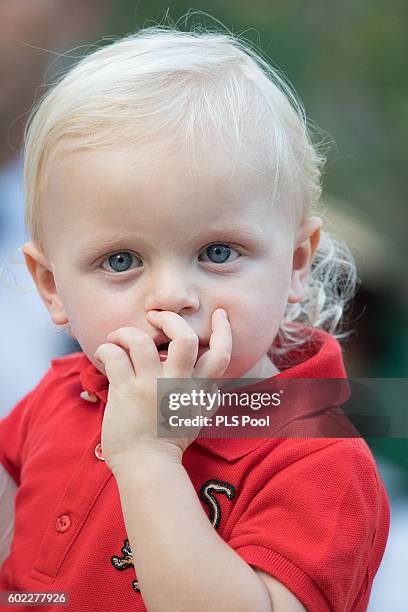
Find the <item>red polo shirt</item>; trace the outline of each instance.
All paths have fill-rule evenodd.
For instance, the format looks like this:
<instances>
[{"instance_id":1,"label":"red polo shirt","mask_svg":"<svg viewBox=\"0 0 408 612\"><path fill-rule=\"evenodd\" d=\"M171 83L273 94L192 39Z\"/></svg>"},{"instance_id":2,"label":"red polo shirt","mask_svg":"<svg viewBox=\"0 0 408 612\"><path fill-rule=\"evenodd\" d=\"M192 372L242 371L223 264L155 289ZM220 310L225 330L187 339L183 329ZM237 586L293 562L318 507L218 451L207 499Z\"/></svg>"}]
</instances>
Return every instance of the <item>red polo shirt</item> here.
<instances>
[{"instance_id":1,"label":"red polo shirt","mask_svg":"<svg viewBox=\"0 0 408 612\"><path fill-rule=\"evenodd\" d=\"M183 454L183 462L210 521L223 539L248 563L269 573L290 589L310 612L360 612L366 610L373 580L382 558L389 530L389 506L385 490L369 448L361 438L307 439L204 439L195 441ZM109 383L81 352L52 362L52 367L34 390L24 398L0 424L0 460L19 486L16 498L15 532L11 552L0 569L0 589L39 592L69 592L69 610L145 610L128 544L117 485L100 452L101 427ZM340 378L345 376L340 347L332 337L322 332L315 332L306 349L291 355L301 362L278 375L285 378ZM92 403L79 395L85 390L96 395L98 400Z\"/></svg>"}]
</instances>

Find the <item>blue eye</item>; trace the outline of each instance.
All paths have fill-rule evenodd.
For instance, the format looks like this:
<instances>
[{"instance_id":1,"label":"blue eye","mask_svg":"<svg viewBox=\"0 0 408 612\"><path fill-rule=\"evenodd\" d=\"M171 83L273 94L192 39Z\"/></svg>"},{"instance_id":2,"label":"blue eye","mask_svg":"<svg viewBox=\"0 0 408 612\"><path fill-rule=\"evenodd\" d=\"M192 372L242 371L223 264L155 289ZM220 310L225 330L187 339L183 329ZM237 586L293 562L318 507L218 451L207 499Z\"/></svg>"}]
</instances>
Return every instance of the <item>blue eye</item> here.
<instances>
[{"instance_id":1,"label":"blue eye","mask_svg":"<svg viewBox=\"0 0 408 612\"><path fill-rule=\"evenodd\" d=\"M127 252L119 252L109 256L107 260L109 267L109 271L124 272L128 270L132 265L134 257L131 253Z\"/></svg>"},{"instance_id":2,"label":"blue eye","mask_svg":"<svg viewBox=\"0 0 408 612\"><path fill-rule=\"evenodd\" d=\"M206 255L208 256L213 263L225 263L228 259L232 251L236 251L227 245L221 243L217 243L207 247L205 250Z\"/></svg>"}]
</instances>

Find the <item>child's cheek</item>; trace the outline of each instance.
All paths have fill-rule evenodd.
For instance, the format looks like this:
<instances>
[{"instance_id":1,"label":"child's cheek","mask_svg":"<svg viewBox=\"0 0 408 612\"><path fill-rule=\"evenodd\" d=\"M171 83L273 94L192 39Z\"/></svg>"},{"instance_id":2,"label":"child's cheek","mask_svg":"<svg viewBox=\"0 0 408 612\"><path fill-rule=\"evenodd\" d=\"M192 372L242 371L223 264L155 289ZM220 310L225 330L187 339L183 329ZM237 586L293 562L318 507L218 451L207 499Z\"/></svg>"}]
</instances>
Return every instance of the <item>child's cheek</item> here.
<instances>
[{"instance_id":1,"label":"child's cheek","mask_svg":"<svg viewBox=\"0 0 408 612\"><path fill-rule=\"evenodd\" d=\"M238 377L251 368L260 357L259 338L263 338L260 330L259 307L254 300L249 300L242 295L236 295L235 299L218 304L227 311L232 335L232 352L230 365L227 372L229 377Z\"/></svg>"},{"instance_id":2,"label":"child's cheek","mask_svg":"<svg viewBox=\"0 0 408 612\"><path fill-rule=\"evenodd\" d=\"M245 337L251 337L254 329L260 330L259 326L266 318L270 320L271 312L270 313L271 305L268 301L267 296L255 291L247 290L231 292L228 300L224 300L219 306L225 308L228 314L233 336L233 340Z\"/></svg>"},{"instance_id":3,"label":"child's cheek","mask_svg":"<svg viewBox=\"0 0 408 612\"><path fill-rule=\"evenodd\" d=\"M110 331L107 321L100 311L101 304L95 301L89 299L90 295L76 295L66 296L64 304L65 310L67 316L70 333L76 338L84 352L90 357L96 349L106 338L106 334Z\"/></svg>"},{"instance_id":4,"label":"child's cheek","mask_svg":"<svg viewBox=\"0 0 408 612\"><path fill-rule=\"evenodd\" d=\"M239 368L247 365L249 370L260 357L267 354L278 332L280 323L284 313L286 303L285 298L285 284L277 282L273 288L271 283L258 278L258 282L253 286L230 292L227 299L216 305L226 309L231 326L233 343L232 359Z\"/></svg>"}]
</instances>

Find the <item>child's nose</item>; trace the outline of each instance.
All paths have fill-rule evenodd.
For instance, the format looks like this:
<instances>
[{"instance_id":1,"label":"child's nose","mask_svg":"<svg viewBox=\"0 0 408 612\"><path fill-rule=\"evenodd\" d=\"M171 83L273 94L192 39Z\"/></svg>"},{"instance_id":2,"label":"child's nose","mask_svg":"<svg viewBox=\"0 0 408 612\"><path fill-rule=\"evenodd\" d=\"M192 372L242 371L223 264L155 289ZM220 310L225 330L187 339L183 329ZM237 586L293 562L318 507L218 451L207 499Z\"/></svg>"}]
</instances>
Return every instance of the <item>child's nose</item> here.
<instances>
[{"instance_id":1,"label":"child's nose","mask_svg":"<svg viewBox=\"0 0 408 612\"><path fill-rule=\"evenodd\" d=\"M167 310L179 313L184 310L194 312L198 310L200 303L197 289L181 271L176 272L172 269L167 268L163 273L155 275L148 287L145 303L145 310Z\"/></svg>"}]
</instances>

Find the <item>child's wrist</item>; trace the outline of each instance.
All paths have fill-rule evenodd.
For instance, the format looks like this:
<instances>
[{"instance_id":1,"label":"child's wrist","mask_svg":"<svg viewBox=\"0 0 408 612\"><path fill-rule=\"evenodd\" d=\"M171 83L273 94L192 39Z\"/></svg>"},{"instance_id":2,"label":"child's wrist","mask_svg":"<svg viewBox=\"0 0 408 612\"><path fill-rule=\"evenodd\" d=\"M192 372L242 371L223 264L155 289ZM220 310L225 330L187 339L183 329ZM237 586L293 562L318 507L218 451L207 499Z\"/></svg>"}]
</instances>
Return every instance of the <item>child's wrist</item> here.
<instances>
[{"instance_id":1,"label":"child's wrist","mask_svg":"<svg viewBox=\"0 0 408 612\"><path fill-rule=\"evenodd\" d=\"M167 469L171 465L182 465L182 459L183 451L177 446L164 441L158 440L153 444L146 444L141 442L132 449L109 458L106 462L117 480L124 480L149 474L151 470Z\"/></svg>"}]
</instances>

